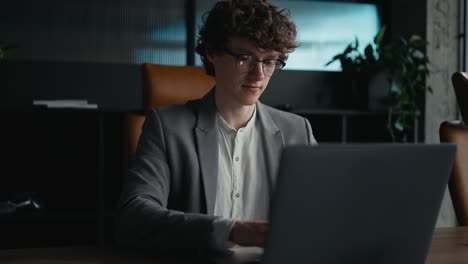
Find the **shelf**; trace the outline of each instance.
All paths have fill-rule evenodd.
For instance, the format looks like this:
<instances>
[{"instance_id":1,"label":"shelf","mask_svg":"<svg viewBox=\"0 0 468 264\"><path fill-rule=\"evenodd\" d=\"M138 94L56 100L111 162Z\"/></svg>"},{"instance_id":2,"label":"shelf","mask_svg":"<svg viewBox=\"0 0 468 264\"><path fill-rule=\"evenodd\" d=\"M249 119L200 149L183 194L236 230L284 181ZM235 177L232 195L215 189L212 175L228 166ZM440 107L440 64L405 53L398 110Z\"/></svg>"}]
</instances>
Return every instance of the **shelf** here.
<instances>
[{"instance_id":1,"label":"shelf","mask_svg":"<svg viewBox=\"0 0 468 264\"><path fill-rule=\"evenodd\" d=\"M392 142L391 138L387 130L387 122L388 112L384 111L378 112L351 110L319 109L296 109L289 111L309 119L313 132L316 139L319 143L323 142L332 143L353 143ZM411 141L417 144L419 135L419 125L420 113L415 121L414 126L415 128L410 138ZM394 116L399 112L393 112Z\"/></svg>"},{"instance_id":2,"label":"shelf","mask_svg":"<svg viewBox=\"0 0 468 264\"><path fill-rule=\"evenodd\" d=\"M347 109L309 109L305 108L301 109L297 108L299 109L294 109L289 112L291 112L300 115L322 115L349 116L379 116L388 115L388 111L367 111ZM398 114L400 112L396 111L395 110L394 114ZM417 116L421 115L418 111Z\"/></svg>"},{"instance_id":3,"label":"shelf","mask_svg":"<svg viewBox=\"0 0 468 264\"><path fill-rule=\"evenodd\" d=\"M97 218L97 212L85 212L73 211L71 212L17 212L9 214L0 215L0 222L27 222L31 221L35 222L42 221L95 221Z\"/></svg>"}]
</instances>

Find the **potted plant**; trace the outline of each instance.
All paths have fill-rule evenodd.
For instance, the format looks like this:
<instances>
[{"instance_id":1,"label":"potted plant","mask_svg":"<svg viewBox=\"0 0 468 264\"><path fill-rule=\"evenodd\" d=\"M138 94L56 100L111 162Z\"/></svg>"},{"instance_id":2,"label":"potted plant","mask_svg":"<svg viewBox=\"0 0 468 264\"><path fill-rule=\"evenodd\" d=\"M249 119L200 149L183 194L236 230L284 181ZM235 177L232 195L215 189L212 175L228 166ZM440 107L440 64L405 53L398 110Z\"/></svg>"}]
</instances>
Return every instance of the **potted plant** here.
<instances>
[{"instance_id":1,"label":"potted plant","mask_svg":"<svg viewBox=\"0 0 468 264\"><path fill-rule=\"evenodd\" d=\"M327 66L336 61L340 62L346 83L350 86L344 91L348 93L343 96L346 100L344 107L349 108L363 110L367 110L368 106L368 88L370 79L378 73L378 50L386 28L382 28L380 32L374 37L374 42L367 45L364 50L364 54L363 55L359 49L359 42L357 38L345 48L343 52L336 55L325 65Z\"/></svg>"},{"instance_id":2,"label":"potted plant","mask_svg":"<svg viewBox=\"0 0 468 264\"><path fill-rule=\"evenodd\" d=\"M367 45L363 55L358 49L358 44L357 40L353 43L349 44L343 52L333 57L327 64L328 65L337 60L341 63L343 73L348 74L356 74L355 79L359 80L364 75L368 81L377 75L383 73L386 75L388 90L386 103L388 101L387 129L393 142L408 142L410 133L414 130L414 122L420 112L419 106L426 91L432 92L431 87L425 84L425 80L429 73L428 65L430 61L424 52L428 42L415 34L408 39L401 37L395 40L385 43L382 42L385 31L385 27L383 27L374 38L374 42ZM361 84L362 89L368 89L370 85L366 84ZM367 101L367 93L363 96Z\"/></svg>"},{"instance_id":3,"label":"potted plant","mask_svg":"<svg viewBox=\"0 0 468 264\"><path fill-rule=\"evenodd\" d=\"M432 88L426 85L426 78L430 73L428 68L429 60L425 52L428 42L415 34L408 39L401 37L394 41L387 44L380 49L380 60L381 64L385 69L392 87L390 91L390 104L389 106L387 128L393 141L407 142L409 138L409 134L414 128L414 122L420 113L419 107L422 103L426 91L432 93Z\"/></svg>"}]
</instances>

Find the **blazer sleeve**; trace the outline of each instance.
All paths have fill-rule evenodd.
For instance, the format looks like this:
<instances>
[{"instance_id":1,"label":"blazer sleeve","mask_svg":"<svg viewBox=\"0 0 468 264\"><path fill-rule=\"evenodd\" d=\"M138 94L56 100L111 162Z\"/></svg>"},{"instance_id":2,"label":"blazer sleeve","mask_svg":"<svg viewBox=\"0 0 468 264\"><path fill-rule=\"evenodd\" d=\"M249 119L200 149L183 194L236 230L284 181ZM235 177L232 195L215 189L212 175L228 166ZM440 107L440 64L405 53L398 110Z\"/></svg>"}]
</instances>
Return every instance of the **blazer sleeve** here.
<instances>
[{"instance_id":1,"label":"blazer sleeve","mask_svg":"<svg viewBox=\"0 0 468 264\"><path fill-rule=\"evenodd\" d=\"M167 209L167 204L171 181L171 171L167 161L164 127L157 110L152 110L145 119L136 154L124 183L114 228L116 241L120 244L143 249L168 249L173 248L204 249L209 247L212 230L212 223L215 218L204 214L188 213Z\"/></svg>"}]
</instances>

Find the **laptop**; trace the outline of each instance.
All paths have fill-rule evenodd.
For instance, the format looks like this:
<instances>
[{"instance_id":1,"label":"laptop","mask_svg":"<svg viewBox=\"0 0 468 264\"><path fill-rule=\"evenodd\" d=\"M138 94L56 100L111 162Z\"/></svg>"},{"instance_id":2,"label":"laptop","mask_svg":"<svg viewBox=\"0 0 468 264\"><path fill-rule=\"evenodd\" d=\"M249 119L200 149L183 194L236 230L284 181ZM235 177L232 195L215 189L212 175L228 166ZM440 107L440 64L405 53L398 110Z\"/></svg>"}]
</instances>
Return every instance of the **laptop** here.
<instances>
[{"instance_id":1,"label":"laptop","mask_svg":"<svg viewBox=\"0 0 468 264\"><path fill-rule=\"evenodd\" d=\"M452 144L351 144L287 147L283 153L275 192L272 198L271 223L262 262L267 264L288 263L325 263L330 264L341 263L424 263L430 244L433 231L449 177L456 147Z\"/></svg>"}]
</instances>

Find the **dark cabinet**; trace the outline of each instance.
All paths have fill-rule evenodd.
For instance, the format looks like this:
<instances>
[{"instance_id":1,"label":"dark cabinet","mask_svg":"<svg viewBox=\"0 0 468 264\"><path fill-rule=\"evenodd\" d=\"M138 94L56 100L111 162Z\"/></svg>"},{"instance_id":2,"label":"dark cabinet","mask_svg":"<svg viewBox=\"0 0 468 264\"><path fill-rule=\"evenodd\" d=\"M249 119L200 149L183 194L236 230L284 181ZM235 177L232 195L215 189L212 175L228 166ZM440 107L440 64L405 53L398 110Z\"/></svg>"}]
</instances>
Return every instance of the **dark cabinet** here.
<instances>
[{"instance_id":1,"label":"dark cabinet","mask_svg":"<svg viewBox=\"0 0 468 264\"><path fill-rule=\"evenodd\" d=\"M96 111L70 110L43 110L45 111L1 112L0 116L4 125L0 131L0 144L4 153L0 163L2 180L0 192L0 202L5 202L28 193L41 205L39 209L30 207L20 208L13 212L0 214L0 224L3 230L0 239L0 248L56 246L104 243L113 240L108 228L112 226L112 218L119 192L122 174L122 165L123 113L104 113Z\"/></svg>"}]
</instances>

